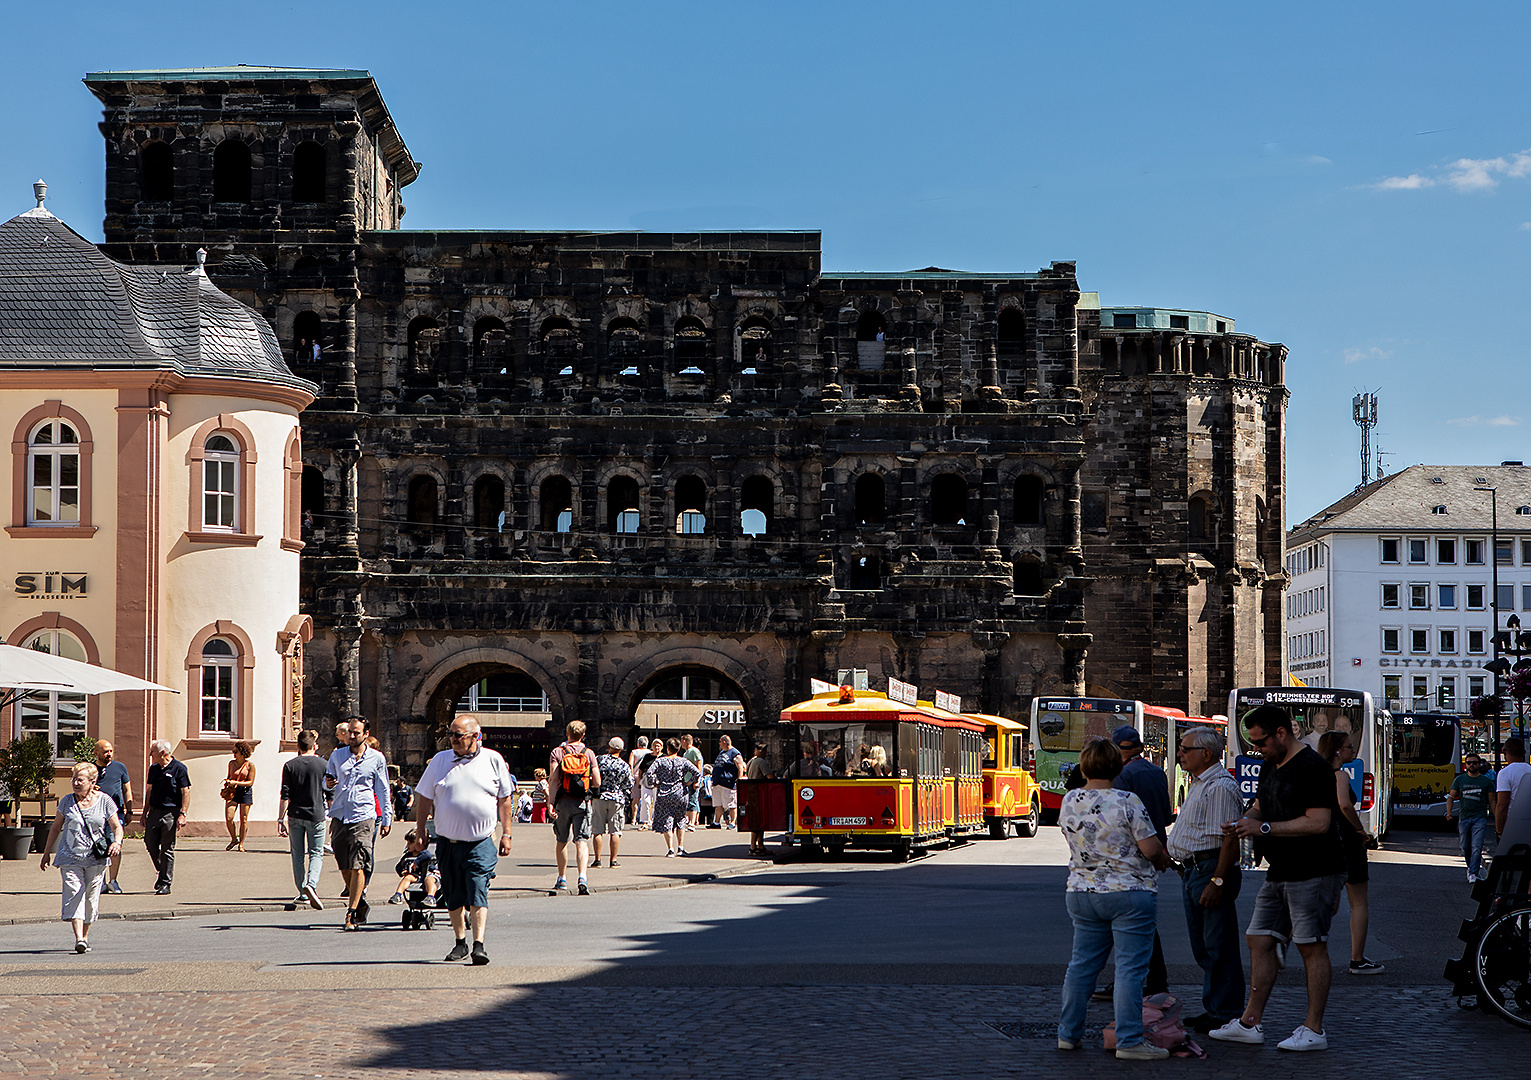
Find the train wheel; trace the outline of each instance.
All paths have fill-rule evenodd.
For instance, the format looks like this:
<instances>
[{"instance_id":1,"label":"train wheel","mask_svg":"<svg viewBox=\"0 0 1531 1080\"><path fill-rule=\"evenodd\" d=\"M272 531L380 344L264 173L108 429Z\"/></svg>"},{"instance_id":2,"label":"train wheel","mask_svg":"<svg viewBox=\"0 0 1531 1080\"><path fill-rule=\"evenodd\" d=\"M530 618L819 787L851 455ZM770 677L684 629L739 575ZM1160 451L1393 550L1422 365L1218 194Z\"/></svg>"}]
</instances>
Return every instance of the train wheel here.
<instances>
[{"instance_id":1,"label":"train wheel","mask_svg":"<svg viewBox=\"0 0 1531 1080\"><path fill-rule=\"evenodd\" d=\"M988 831L991 838L997 840L1001 840L1006 839L1008 832L1008 820L1005 818L991 818L988 823Z\"/></svg>"},{"instance_id":2,"label":"train wheel","mask_svg":"<svg viewBox=\"0 0 1531 1080\"><path fill-rule=\"evenodd\" d=\"M1475 975L1480 991L1479 1006L1521 1027L1531 1028L1531 908L1521 908L1501 915L1491 923L1480 939L1473 956Z\"/></svg>"},{"instance_id":3,"label":"train wheel","mask_svg":"<svg viewBox=\"0 0 1531 1080\"><path fill-rule=\"evenodd\" d=\"M826 844L826 851L831 858L838 859L843 859L847 844L842 843L835 844Z\"/></svg>"},{"instance_id":4,"label":"train wheel","mask_svg":"<svg viewBox=\"0 0 1531 1080\"><path fill-rule=\"evenodd\" d=\"M1039 801L1033 797L1028 815L1024 818L1016 819L1016 831L1020 837L1034 837L1039 829L1041 815Z\"/></svg>"},{"instance_id":5,"label":"train wheel","mask_svg":"<svg viewBox=\"0 0 1531 1080\"><path fill-rule=\"evenodd\" d=\"M912 846L910 840L901 840L893 847L893 853L895 861L905 863L910 860L912 850Z\"/></svg>"}]
</instances>

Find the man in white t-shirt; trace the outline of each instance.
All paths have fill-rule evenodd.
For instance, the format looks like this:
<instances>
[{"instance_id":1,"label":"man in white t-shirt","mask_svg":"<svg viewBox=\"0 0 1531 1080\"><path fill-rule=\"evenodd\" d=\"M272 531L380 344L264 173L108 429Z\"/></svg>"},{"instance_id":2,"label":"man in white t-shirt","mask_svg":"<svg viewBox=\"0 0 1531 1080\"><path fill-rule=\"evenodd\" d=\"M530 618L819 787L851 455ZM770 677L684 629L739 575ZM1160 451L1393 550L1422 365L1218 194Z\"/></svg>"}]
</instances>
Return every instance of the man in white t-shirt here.
<instances>
[{"instance_id":1,"label":"man in white t-shirt","mask_svg":"<svg viewBox=\"0 0 1531 1080\"><path fill-rule=\"evenodd\" d=\"M426 837L426 823L434 814L442 898L449 909L456 942L445 961L456 962L471 956L466 934L470 923L472 932L471 961L476 966L490 963L484 946L489 880L495 876L498 855L510 855L515 787L506 763L497 751L482 748L479 724L470 717L456 717L448 728L452 747L433 756L415 789L416 832ZM502 830L497 851L492 837L497 819Z\"/></svg>"},{"instance_id":2,"label":"man in white t-shirt","mask_svg":"<svg viewBox=\"0 0 1531 1080\"><path fill-rule=\"evenodd\" d=\"M1496 796L1494 813L1496 833L1502 837L1511 807L1531 774L1531 767L1526 764L1525 742L1520 737L1512 737L1504 742L1502 750L1506 763L1498 772L1496 780Z\"/></svg>"}]
</instances>

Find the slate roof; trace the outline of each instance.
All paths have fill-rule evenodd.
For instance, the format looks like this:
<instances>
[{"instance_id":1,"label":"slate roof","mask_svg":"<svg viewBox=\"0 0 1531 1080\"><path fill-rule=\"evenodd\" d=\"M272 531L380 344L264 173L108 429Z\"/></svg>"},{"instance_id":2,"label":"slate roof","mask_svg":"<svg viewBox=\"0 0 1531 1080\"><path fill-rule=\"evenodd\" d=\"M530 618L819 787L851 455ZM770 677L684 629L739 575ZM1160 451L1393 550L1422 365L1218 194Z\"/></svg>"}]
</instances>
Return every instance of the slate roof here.
<instances>
[{"instance_id":1,"label":"slate roof","mask_svg":"<svg viewBox=\"0 0 1531 1080\"><path fill-rule=\"evenodd\" d=\"M0 224L0 370L62 368L175 370L184 374L260 380L317 393L317 386L292 374L269 324L257 313L216 288L198 266L130 266L112 260L45 209L38 207Z\"/></svg>"},{"instance_id":2,"label":"slate roof","mask_svg":"<svg viewBox=\"0 0 1531 1080\"><path fill-rule=\"evenodd\" d=\"M1449 466L1417 465L1363 486L1293 528L1288 534L1288 545L1332 532L1459 532L1465 530L1485 531L1491 526L1492 496L1486 491L1474 491L1479 487L1497 488L1498 522L1500 533L1531 530L1531 514L1518 514L1519 507L1531 507L1531 468L1519 465L1479 466ZM1436 506L1446 507L1444 515L1433 512Z\"/></svg>"}]
</instances>

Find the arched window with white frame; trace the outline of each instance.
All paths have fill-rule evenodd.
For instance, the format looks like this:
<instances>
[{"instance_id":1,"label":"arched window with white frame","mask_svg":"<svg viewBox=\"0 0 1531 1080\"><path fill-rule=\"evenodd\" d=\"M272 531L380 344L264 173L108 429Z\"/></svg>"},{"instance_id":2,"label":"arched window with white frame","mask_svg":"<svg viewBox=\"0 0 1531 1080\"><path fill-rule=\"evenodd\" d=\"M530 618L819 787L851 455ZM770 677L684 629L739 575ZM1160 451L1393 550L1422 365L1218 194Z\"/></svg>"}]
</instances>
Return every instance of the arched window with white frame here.
<instances>
[{"instance_id":1,"label":"arched window with white frame","mask_svg":"<svg viewBox=\"0 0 1531 1080\"><path fill-rule=\"evenodd\" d=\"M80 439L74 427L64 419L53 418L36 425L29 437L27 471L27 524L35 526L74 526L80 523L81 494Z\"/></svg>"},{"instance_id":2,"label":"arched window with white frame","mask_svg":"<svg viewBox=\"0 0 1531 1080\"><path fill-rule=\"evenodd\" d=\"M212 637L203 645L199 680L200 708L200 732L205 736L234 735L237 728L237 681L238 648L231 640L221 637Z\"/></svg>"},{"instance_id":3,"label":"arched window with white frame","mask_svg":"<svg viewBox=\"0 0 1531 1080\"><path fill-rule=\"evenodd\" d=\"M33 691L22 698L16 705L16 736L22 738L38 734L45 736L53 747L57 759L72 760L75 741L87 734L88 700L86 695L57 691ZM87 652L79 640L65 630L45 629L27 637L21 647L83 662L88 662Z\"/></svg>"},{"instance_id":4,"label":"arched window with white frame","mask_svg":"<svg viewBox=\"0 0 1531 1080\"><path fill-rule=\"evenodd\" d=\"M240 449L234 438L225 432L219 431L209 436L204 445L203 466L203 526L205 530L223 530L237 533L240 528L239 515Z\"/></svg>"}]
</instances>

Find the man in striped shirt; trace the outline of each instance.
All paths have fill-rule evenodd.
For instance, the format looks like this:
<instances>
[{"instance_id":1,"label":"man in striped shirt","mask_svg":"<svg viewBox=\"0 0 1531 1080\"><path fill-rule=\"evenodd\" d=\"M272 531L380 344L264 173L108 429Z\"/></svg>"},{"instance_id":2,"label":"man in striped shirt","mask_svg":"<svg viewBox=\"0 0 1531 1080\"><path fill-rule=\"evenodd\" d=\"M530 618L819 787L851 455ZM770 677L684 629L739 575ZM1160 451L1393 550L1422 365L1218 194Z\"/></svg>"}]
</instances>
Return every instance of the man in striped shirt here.
<instances>
[{"instance_id":1,"label":"man in striped shirt","mask_svg":"<svg viewBox=\"0 0 1531 1080\"><path fill-rule=\"evenodd\" d=\"M1169 854L1182 864L1183 902L1193 954L1204 972L1202 1013L1185 1021L1186 1026L1203 1034L1242 1014L1244 1002L1244 979L1236 902L1241 886L1237 837L1224 836L1222 826L1241 817L1242 805L1235 779L1221 763L1223 743L1220 733L1209 727L1198 727L1182 732L1177 750L1179 765L1193 776L1177 820L1168 835Z\"/></svg>"}]
</instances>

